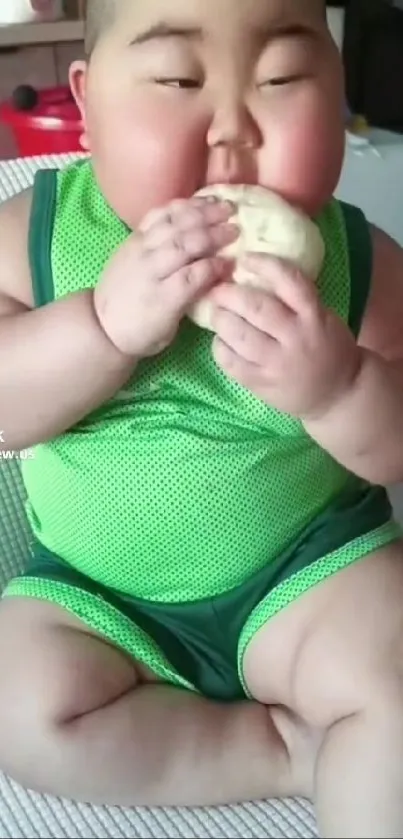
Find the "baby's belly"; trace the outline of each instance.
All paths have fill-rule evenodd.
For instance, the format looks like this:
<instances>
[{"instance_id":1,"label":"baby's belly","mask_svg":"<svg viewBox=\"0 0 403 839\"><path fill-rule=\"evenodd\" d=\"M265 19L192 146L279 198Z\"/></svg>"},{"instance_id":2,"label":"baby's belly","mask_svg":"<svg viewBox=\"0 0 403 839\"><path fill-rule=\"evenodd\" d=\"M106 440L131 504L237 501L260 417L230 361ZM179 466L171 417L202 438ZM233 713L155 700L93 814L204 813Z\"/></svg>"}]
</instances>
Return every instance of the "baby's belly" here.
<instances>
[{"instance_id":1,"label":"baby's belly","mask_svg":"<svg viewBox=\"0 0 403 839\"><path fill-rule=\"evenodd\" d=\"M248 436L242 441L208 439L194 435L181 437L166 430L111 445L108 455L85 435L77 435L66 444L63 440L38 448L35 459L24 464L24 477L29 499L28 510L35 535L45 546L91 578L122 592L160 602L184 601L213 596L236 586L279 554L338 491L345 480L344 472L337 467L322 469L323 455L305 440L288 441L287 448L272 444L264 435Z\"/></svg>"}]
</instances>

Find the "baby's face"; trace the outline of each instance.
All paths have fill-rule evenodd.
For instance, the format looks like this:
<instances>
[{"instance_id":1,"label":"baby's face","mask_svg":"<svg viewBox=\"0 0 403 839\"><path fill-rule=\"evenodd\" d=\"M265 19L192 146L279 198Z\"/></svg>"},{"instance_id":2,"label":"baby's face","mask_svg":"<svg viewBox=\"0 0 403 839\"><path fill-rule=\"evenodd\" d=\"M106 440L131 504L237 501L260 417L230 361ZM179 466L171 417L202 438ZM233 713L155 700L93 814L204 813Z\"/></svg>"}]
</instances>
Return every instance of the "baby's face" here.
<instances>
[{"instance_id":1,"label":"baby's face","mask_svg":"<svg viewBox=\"0 0 403 839\"><path fill-rule=\"evenodd\" d=\"M208 183L233 182L259 184L275 190L313 215L330 199L339 178L344 148L343 78L338 52L327 30L321 0L120 0L121 10L116 21L95 48L87 72L81 75L78 64L71 69L72 86L82 90L86 140L104 196L121 217L134 229L147 212L178 197L188 197Z\"/></svg>"}]
</instances>

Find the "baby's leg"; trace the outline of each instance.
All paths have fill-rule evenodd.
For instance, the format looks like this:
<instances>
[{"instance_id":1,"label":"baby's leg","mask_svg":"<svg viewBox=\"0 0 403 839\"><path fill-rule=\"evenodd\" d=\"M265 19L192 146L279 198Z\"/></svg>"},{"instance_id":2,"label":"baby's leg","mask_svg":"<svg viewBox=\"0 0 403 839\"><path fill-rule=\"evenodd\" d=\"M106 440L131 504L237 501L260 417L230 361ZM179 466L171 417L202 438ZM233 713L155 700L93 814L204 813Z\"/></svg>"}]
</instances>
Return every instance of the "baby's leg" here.
<instances>
[{"instance_id":1,"label":"baby's leg","mask_svg":"<svg viewBox=\"0 0 403 839\"><path fill-rule=\"evenodd\" d=\"M298 779L293 773L286 749L267 709L249 701L229 705L219 704L173 687L147 683L147 675L122 653L91 634L65 612L49 604L33 600L9 598L0 603L0 769L25 786L44 792L96 803L124 805L202 805L289 794L298 791Z\"/></svg>"},{"instance_id":2,"label":"baby's leg","mask_svg":"<svg viewBox=\"0 0 403 839\"><path fill-rule=\"evenodd\" d=\"M403 837L403 547L395 544L337 574L304 596L261 630L249 647L245 660L245 673L252 695L264 702L283 701L310 725L322 727L324 734L316 766L315 798L321 832L324 837ZM286 656L280 661L279 650L286 651ZM273 673L277 674L277 683L272 682Z\"/></svg>"}]
</instances>

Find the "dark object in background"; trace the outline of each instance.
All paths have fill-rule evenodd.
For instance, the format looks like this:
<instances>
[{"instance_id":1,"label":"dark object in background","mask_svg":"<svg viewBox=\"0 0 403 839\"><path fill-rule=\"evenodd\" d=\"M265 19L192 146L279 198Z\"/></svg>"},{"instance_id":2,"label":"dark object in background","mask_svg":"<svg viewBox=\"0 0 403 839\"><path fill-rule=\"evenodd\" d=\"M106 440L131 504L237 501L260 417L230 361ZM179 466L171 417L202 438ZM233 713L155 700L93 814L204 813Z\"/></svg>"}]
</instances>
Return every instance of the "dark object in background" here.
<instances>
[{"instance_id":1,"label":"dark object in background","mask_svg":"<svg viewBox=\"0 0 403 839\"><path fill-rule=\"evenodd\" d=\"M83 151L81 144L82 126L80 113L68 86L61 86L37 90L27 85L17 87L8 101L0 102L0 121L9 127L13 133L19 156L28 157L45 154L56 154Z\"/></svg>"},{"instance_id":2,"label":"dark object in background","mask_svg":"<svg viewBox=\"0 0 403 839\"><path fill-rule=\"evenodd\" d=\"M364 115L373 126L403 133L403 9L396 7L387 0L351 0L346 4L343 55L346 77L346 91L348 106L353 113Z\"/></svg>"},{"instance_id":3,"label":"dark object in background","mask_svg":"<svg viewBox=\"0 0 403 839\"><path fill-rule=\"evenodd\" d=\"M75 103L69 86L51 89L49 89L44 94L29 85L20 85L14 91L12 95L12 102L16 110L21 111L30 111L37 107L41 101L49 108L63 105L67 103Z\"/></svg>"},{"instance_id":4,"label":"dark object in background","mask_svg":"<svg viewBox=\"0 0 403 839\"><path fill-rule=\"evenodd\" d=\"M38 103L38 99L39 99L37 91L32 87L28 85L20 85L13 91L12 99L15 109L21 111L28 111L34 108Z\"/></svg>"}]
</instances>

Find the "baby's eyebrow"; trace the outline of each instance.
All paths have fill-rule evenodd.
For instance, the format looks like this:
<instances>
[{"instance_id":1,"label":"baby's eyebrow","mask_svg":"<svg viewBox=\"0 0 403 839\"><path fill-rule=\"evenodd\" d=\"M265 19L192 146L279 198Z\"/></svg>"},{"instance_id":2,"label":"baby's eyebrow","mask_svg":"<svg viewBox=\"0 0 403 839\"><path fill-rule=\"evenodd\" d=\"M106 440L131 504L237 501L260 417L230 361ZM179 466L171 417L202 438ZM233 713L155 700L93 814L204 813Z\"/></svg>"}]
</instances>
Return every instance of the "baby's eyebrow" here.
<instances>
[{"instance_id":1,"label":"baby's eyebrow","mask_svg":"<svg viewBox=\"0 0 403 839\"><path fill-rule=\"evenodd\" d=\"M196 27L187 27L171 25L162 22L152 26L148 29L134 37L130 42L131 47L143 44L153 40L173 38L177 37L195 40L199 40L203 39L204 35L202 28Z\"/></svg>"},{"instance_id":2,"label":"baby's eyebrow","mask_svg":"<svg viewBox=\"0 0 403 839\"><path fill-rule=\"evenodd\" d=\"M154 40L174 38L182 38L192 40L201 40L207 36L202 27L191 27L181 26L160 22L134 37L130 42L130 46L138 46ZM315 31L307 26L295 23L296 24L272 24L265 28L258 28L251 33L255 40L262 44L269 43L279 39L292 38L302 38L315 39L316 35Z\"/></svg>"},{"instance_id":3,"label":"baby's eyebrow","mask_svg":"<svg viewBox=\"0 0 403 839\"><path fill-rule=\"evenodd\" d=\"M316 31L308 26L301 23L268 25L266 28L259 28L255 30L253 34L258 41L263 44L269 43L277 40L290 38L316 40L318 36Z\"/></svg>"}]
</instances>

